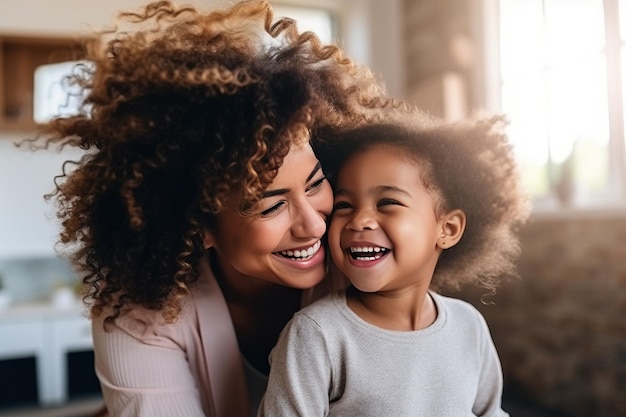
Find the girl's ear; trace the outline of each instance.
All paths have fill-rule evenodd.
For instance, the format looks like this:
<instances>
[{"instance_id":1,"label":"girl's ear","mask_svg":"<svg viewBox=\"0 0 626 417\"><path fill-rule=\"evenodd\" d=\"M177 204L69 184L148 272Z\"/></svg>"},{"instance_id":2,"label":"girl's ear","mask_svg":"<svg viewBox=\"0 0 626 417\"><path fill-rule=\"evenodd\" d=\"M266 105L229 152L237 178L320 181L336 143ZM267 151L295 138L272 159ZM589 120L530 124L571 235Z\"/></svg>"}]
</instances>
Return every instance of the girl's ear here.
<instances>
[{"instance_id":1,"label":"girl's ear","mask_svg":"<svg viewBox=\"0 0 626 417\"><path fill-rule=\"evenodd\" d=\"M213 233L206 229L202 232L202 236L203 246L205 250L210 248L214 246L215 242L214 236Z\"/></svg>"},{"instance_id":2,"label":"girl's ear","mask_svg":"<svg viewBox=\"0 0 626 417\"><path fill-rule=\"evenodd\" d=\"M436 245L442 249L447 249L457 244L462 237L466 224L466 216L464 212L458 208L447 213L440 219L441 232Z\"/></svg>"}]
</instances>

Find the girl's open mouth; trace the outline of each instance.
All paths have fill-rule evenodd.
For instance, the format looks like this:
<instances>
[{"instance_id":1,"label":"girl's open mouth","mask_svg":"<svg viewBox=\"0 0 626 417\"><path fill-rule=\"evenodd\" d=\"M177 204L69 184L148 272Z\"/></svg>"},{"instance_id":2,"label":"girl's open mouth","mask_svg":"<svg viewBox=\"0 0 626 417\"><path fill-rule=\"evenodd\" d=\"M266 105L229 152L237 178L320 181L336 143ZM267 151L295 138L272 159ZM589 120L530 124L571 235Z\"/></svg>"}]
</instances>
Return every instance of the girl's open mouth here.
<instances>
[{"instance_id":1,"label":"girl's open mouth","mask_svg":"<svg viewBox=\"0 0 626 417\"><path fill-rule=\"evenodd\" d=\"M384 247L374 246L355 246L347 249L349 256L353 259L359 261L372 261L377 260L383 257L389 253L390 249Z\"/></svg>"}]
</instances>

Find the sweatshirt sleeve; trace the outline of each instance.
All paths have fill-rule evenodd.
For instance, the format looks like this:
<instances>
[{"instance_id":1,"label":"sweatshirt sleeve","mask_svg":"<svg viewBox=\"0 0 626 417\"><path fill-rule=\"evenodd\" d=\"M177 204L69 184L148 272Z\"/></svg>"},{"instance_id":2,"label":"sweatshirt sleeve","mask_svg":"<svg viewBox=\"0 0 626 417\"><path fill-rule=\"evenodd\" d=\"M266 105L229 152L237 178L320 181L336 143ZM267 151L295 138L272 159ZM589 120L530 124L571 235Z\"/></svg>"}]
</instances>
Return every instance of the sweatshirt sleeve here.
<instances>
[{"instance_id":1,"label":"sweatshirt sleeve","mask_svg":"<svg viewBox=\"0 0 626 417\"><path fill-rule=\"evenodd\" d=\"M92 324L96 372L100 381L105 402L111 416L122 417L169 417L173 416L204 417L200 395L184 351L175 341L165 336L154 334L139 321L121 320L107 331L102 328L102 322L98 320Z\"/></svg>"},{"instance_id":2,"label":"sweatshirt sleeve","mask_svg":"<svg viewBox=\"0 0 626 417\"><path fill-rule=\"evenodd\" d=\"M328 353L326 341L319 325L311 318L303 314L297 313L283 330L275 347L270 354L270 371L267 390L261 402L258 413L259 417L269 416L273 417L286 416L290 417L301 416L327 416L329 411L329 396L332 374L332 368Z\"/></svg>"},{"instance_id":3,"label":"sweatshirt sleeve","mask_svg":"<svg viewBox=\"0 0 626 417\"><path fill-rule=\"evenodd\" d=\"M503 390L503 375L500 361L494 344L487 324L483 316L477 311L475 311L479 321L479 325L482 349L481 350L481 366L478 386L478 390L473 409L473 413L477 416L494 417L509 417L509 414L502 410L501 405Z\"/></svg>"}]
</instances>

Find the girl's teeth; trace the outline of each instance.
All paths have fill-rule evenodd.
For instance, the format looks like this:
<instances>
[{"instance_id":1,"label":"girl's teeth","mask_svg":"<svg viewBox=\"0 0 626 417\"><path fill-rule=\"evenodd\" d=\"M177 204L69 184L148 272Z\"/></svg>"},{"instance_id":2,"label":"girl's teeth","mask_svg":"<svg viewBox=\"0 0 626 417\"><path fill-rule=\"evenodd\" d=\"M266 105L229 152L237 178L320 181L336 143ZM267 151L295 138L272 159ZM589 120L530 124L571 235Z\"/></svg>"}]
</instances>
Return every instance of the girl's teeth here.
<instances>
[{"instance_id":1,"label":"girl's teeth","mask_svg":"<svg viewBox=\"0 0 626 417\"><path fill-rule=\"evenodd\" d=\"M379 247L350 247L350 252L354 253L361 252L359 253L372 252L378 252L385 251L385 248Z\"/></svg>"},{"instance_id":2,"label":"girl's teeth","mask_svg":"<svg viewBox=\"0 0 626 417\"><path fill-rule=\"evenodd\" d=\"M389 250L383 247L375 247L350 247L348 252L349 252L353 259L363 261L373 261L381 258L389 252Z\"/></svg>"},{"instance_id":3,"label":"girl's teeth","mask_svg":"<svg viewBox=\"0 0 626 417\"><path fill-rule=\"evenodd\" d=\"M374 256L370 257L356 257L357 260L366 261L371 261L382 258L380 257L382 256Z\"/></svg>"}]
</instances>

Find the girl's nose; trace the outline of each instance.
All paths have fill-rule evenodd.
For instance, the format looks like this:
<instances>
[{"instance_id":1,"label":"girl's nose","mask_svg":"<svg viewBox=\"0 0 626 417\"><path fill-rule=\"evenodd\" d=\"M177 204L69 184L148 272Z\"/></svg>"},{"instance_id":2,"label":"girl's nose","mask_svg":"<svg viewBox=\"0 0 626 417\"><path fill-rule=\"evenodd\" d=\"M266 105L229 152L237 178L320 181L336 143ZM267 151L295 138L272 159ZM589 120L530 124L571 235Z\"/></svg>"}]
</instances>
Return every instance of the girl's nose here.
<instances>
[{"instance_id":1,"label":"girl's nose","mask_svg":"<svg viewBox=\"0 0 626 417\"><path fill-rule=\"evenodd\" d=\"M346 228L348 230L356 231L373 230L377 228L377 222L371 214L369 210L356 210L348 223L347 221Z\"/></svg>"}]
</instances>

